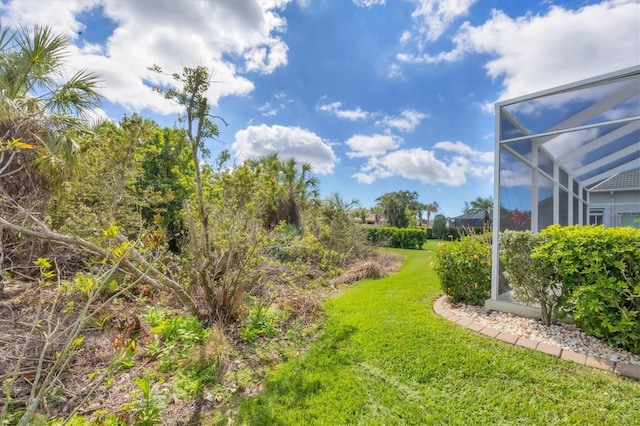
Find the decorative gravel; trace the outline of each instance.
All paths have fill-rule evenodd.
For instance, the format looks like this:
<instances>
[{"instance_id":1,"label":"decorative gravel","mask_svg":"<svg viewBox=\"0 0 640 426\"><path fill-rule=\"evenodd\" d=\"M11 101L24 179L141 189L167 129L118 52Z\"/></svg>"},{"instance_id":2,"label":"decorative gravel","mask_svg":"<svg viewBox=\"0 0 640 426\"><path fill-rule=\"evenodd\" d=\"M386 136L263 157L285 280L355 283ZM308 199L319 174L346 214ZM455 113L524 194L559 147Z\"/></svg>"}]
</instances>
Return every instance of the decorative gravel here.
<instances>
[{"instance_id":1,"label":"decorative gravel","mask_svg":"<svg viewBox=\"0 0 640 426\"><path fill-rule=\"evenodd\" d=\"M640 355L636 355L619 348L612 347L594 337L588 335L577 328L574 324L560 323L554 325L546 326L539 320L520 317L512 314L495 311L488 311L481 307L458 304L454 305L445 301L443 306L459 316L513 335L549 344L591 357L640 365Z\"/></svg>"}]
</instances>

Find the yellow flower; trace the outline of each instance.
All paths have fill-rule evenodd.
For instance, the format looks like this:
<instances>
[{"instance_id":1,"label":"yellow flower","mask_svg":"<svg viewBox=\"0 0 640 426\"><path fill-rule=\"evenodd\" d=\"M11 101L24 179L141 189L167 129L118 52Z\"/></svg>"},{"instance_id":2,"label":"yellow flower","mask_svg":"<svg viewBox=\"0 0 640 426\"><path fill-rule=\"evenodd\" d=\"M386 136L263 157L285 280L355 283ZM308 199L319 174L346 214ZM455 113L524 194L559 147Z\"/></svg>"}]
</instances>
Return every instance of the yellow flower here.
<instances>
[{"instance_id":1,"label":"yellow flower","mask_svg":"<svg viewBox=\"0 0 640 426\"><path fill-rule=\"evenodd\" d=\"M473 256L474 260L478 260L479 259L478 255L475 255Z\"/></svg>"}]
</instances>

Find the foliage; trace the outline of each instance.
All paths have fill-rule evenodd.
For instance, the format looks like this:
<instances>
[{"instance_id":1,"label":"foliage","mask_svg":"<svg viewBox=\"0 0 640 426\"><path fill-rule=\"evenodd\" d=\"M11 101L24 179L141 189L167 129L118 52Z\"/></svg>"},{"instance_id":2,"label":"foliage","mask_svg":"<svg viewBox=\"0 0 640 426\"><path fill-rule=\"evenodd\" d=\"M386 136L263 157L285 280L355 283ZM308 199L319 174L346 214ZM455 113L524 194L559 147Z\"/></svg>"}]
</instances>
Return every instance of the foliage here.
<instances>
[{"instance_id":1,"label":"foliage","mask_svg":"<svg viewBox=\"0 0 640 426\"><path fill-rule=\"evenodd\" d=\"M608 228L601 226L576 226L562 227L555 225L541 231L547 238L546 242L535 249L532 257L542 262L545 268L550 268L552 280L562 283L562 292L559 298L559 304L563 311L572 315L577 325L589 333L602 338L615 345L638 351L638 318L640 310L640 230L628 227Z\"/></svg>"},{"instance_id":2,"label":"foliage","mask_svg":"<svg viewBox=\"0 0 640 426\"><path fill-rule=\"evenodd\" d=\"M345 256L337 251L326 248L315 234L306 229L298 229L283 223L270 233L266 253L269 257L290 267L300 275L316 277L318 271L323 271L330 277L341 274L340 266L343 264ZM329 228L324 228L325 233L329 235Z\"/></svg>"},{"instance_id":3,"label":"foliage","mask_svg":"<svg viewBox=\"0 0 640 426\"><path fill-rule=\"evenodd\" d=\"M551 272L546 264L538 258L531 258L532 251L547 240L544 235L530 231L518 231L504 230L499 237L500 259L504 267L504 275L509 281L510 286L513 290L513 296L514 300L528 304L540 304L543 322L546 326L555 322L555 310L561 290L561 285L551 279Z\"/></svg>"},{"instance_id":4,"label":"foliage","mask_svg":"<svg viewBox=\"0 0 640 426\"><path fill-rule=\"evenodd\" d=\"M147 201L142 207L141 212L147 226L160 225L166 230L169 248L174 252L179 252L185 242L186 230L182 208L184 200L189 199L192 194L194 172L190 146L183 130L166 128L162 129L155 128L144 142L137 155L141 170L136 176L135 187L137 199Z\"/></svg>"},{"instance_id":5,"label":"foliage","mask_svg":"<svg viewBox=\"0 0 640 426\"><path fill-rule=\"evenodd\" d=\"M447 238L448 232L445 215L439 214L434 217L432 230L432 234L434 238L442 240Z\"/></svg>"},{"instance_id":6,"label":"foliage","mask_svg":"<svg viewBox=\"0 0 640 426\"><path fill-rule=\"evenodd\" d=\"M431 214L434 213L434 214L438 212L440 208L439 204L435 201L431 202L433 203L429 203L422 206L427 215L427 225L429 225ZM420 217L420 221L421 221L422 215L422 211L419 212Z\"/></svg>"},{"instance_id":7,"label":"foliage","mask_svg":"<svg viewBox=\"0 0 640 426\"><path fill-rule=\"evenodd\" d=\"M96 231L115 223L133 239L140 228L142 221L138 211L144 201L134 196L134 181L140 170L136 157L143 141L156 125L152 122L134 114L131 118L124 117L120 123L105 122L94 128L92 132L79 138L80 151L76 155L77 161L82 165L71 178L66 181L56 193L48 207L51 228L64 233L73 234L99 242L100 238Z\"/></svg>"},{"instance_id":8,"label":"foliage","mask_svg":"<svg viewBox=\"0 0 640 426\"><path fill-rule=\"evenodd\" d=\"M463 303L475 305L483 305L485 300L490 297L491 281L491 246L476 236L467 236L458 241L438 244L436 255L435 269L438 274L441 287L452 303Z\"/></svg>"},{"instance_id":9,"label":"foliage","mask_svg":"<svg viewBox=\"0 0 640 426\"><path fill-rule=\"evenodd\" d=\"M129 290L131 286L123 286L120 292L105 298L102 295L104 288L110 284L118 265L104 265L101 274L90 276L86 274L79 274L73 282L65 285L54 265L47 258L39 258L34 262L40 271L40 282L36 291L36 309L31 323L17 323L12 326L18 330L24 329L24 337L20 344L20 358L2 376L3 405L0 411L0 424L4 424L9 413L10 401L24 396L15 394L24 380L26 370L30 372L28 395L21 403L25 408L16 418L19 425L34 424L39 408L54 401L60 392L62 380L68 375L69 369L85 351L85 329L99 313L102 308L109 305L122 292ZM105 376L107 372L100 375L96 374L84 380L78 377L87 388L82 403L93 393ZM110 371L118 360L117 352L107 366L105 371Z\"/></svg>"},{"instance_id":10,"label":"foliage","mask_svg":"<svg viewBox=\"0 0 640 426\"><path fill-rule=\"evenodd\" d=\"M138 389L132 396L136 399L125 405L124 409L131 412L135 421L135 426L151 426L162 423L161 411L167 406L168 395L163 392L157 392L152 389L151 377L148 374L142 377L133 377Z\"/></svg>"},{"instance_id":11,"label":"foliage","mask_svg":"<svg viewBox=\"0 0 640 426\"><path fill-rule=\"evenodd\" d=\"M487 228L490 221L490 215L493 209L493 200L491 196L485 198L479 197L469 203L465 202L464 214L475 213L484 213L484 223Z\"/></svg>"},{"instance_id":12,"label":"foliage","mask_svg":"<svg viewBox=\"0 0 640 426\"><path fill-rule=\"evenodd\" d=\"M350 214L353 208L358 205L357 200L346 201L337 193L333 193L328 198L317 204L315 209L311 210L312 215L308 221L310 229L326 249L337 253L339 262L336 266L340 266L355 259L361 258L367 255L368 249L365 244L366 236L361 226L355 223Z\"/></svg>"},{"instance_id":13,"label":"foliage","mask_svg":"<svg viewBox=\"0 0 640 426\"><path fill-rule=\"evenodd\" d=\"M227 349L229 345L221 327L214 325L209 331L206 340L192 349L188 357L181 363L177 376L173 381L173 386L178 397L182 399L187 399L201 396L206 386L214 385L220 383L225 370L227 359Z\"/></svg>"},{"instance_id":14,"label":"foliage","mask_svg":"<svg viewBox=\"0 0 640 426\"><path fill-rule=\"evenodd\" d=\"M386 218L390 226L394 227L405 228L409 226L410 218L415 216L418 212L422 210L422 206L418 200L418 192L403 190L384 194L376 199L377 202Z\"/></svg>"},{"instance_id":15,"label":"foliage","mask_svg":"<svg viewBox=\"0 0 640 426\"><path fill-rule=\"evenodd\" d=\"M271 308L265 303L259 303L251 309L242 329L240 331L240 336L243 341L248 342L252 342L261 337L274 337L277 333L277 327L279 322L282 318L282 313Z\"/></svg>"},{"instance_id":16,"label":"foliage","mask_svg":"<svg viewBox=\"0 0 640 426\"><path fill-rule=\"evenodd\" d=\"M65 36L53 33L50 27L35 25L32 29L25 27L15 29L4 26L0 27L0 101L0 132L3 136L0 147L4 148L6 141L16 140L35 149L15 151L6 159L4 150L0 149L0 174L22 172L11 178L30 179L27 169L35 170L44 179L38 183L41 187L47 181L55 185L60 183L69 172L77 146L73 138L73 131L83 128L85 123L79 117L84 116L100 104L100 97L97 92L99 77L82 69L66 81L62 78L65 65L64 60L70 47L70 42Z\"/></svg>"},{"instance_id":17,"label":"foliage","mask_svg":"<svg viewBox=\"0 0 640 426\"><path fill-rule=\"evenodd\" d=\"M424 228L404 228L382 227L371 227L366 229L367 233L367 239L370 244L387 247L411 249L421 249L427 238L427 234Z\"/></svg>"},{"instance_id":18,"label":"foliage","mask_svg":"<svg viewBox=\"0 0 640 426\"><path fill-rule=\"evenodd\" d=\"M264 187L266 191L266 203L262 213L263 225L268 229L274 229L281 221L296 227L301 227L303 211L307 209L317 201L319 180L313 173L313 166L307 162L299 163L293 158L282 160L275 153L254 160L250 160L245 164L254 171L265 183Z\"/></svg>"},{"instance_id":19,"label":"foliage","mask_svg":"<svg viewBox=\"0 0 640 426\"><path fill-rule=\"evenodd\" d=\"M171 315L169 311L162 308L150 307L144 317L146 321L151 327L150 331L158 336L160 340L160 344L150 348L150 355L154 357L161 356L166 360L163 364L167 365L171 368L172 363L186 357L192 349L203 342L207 336L207 331L199 320L195 316Z\"/></svg>"}]
</instances>

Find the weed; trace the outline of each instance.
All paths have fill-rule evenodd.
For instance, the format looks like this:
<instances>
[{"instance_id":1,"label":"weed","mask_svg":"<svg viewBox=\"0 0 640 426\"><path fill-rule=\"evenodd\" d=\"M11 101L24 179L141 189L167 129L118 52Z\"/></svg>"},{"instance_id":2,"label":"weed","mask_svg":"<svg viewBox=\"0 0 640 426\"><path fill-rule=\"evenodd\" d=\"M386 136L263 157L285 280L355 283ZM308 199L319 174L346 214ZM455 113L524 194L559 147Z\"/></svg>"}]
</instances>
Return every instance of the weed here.
<instances>
[{"instance_id":1,"label":"weed","mask_svg":"<svg viewBox=\"0 0 640 426\"><path fill-rule=\"evenodd\" d=\"M277 326L282 317L282 313L271 308L265 303L259 303L256 307L252 308L242 330L240 332L241 339L246 342L253 342L259 337L274 337L277 333Z\"/></svg>"},{"instance_id":2,"label":"weed","mask_svg":"<svg viewBox=\"0 0 640 426\"><path fill-rule=\"evenodd\" d=\"M135 420L135 425L142 426L150 426L162 423L161 412L167 405L167 394L163 392L153 392L150 376L147 374L142 377L135 377L134 379L138 389L133 395L135 399L131 402L125 405L124 409L130 412Z\"/></svg>"}]
</instances>

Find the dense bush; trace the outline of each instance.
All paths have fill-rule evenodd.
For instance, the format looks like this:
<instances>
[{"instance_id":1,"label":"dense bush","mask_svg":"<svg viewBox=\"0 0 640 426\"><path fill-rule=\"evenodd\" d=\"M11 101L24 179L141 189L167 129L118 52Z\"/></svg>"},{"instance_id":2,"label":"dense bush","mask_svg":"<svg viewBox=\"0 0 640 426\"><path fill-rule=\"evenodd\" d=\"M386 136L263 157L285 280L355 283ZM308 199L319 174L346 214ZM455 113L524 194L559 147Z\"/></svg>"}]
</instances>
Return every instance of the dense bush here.
<instances>
[{"instance_id":1,"label":"dense bush","mask_svg":"<svg viewBox=\"0 0 640 426\"><path fill-rule=\"evenodd\" d=\"M368 242L374 245L389 247L411 249L421 249L427 238L427 234L424 228L406 228L384 227L371 227L367 229L367 238Z\"/></svg>"},{"instance_id":2,"label":"dense bush","mask_svg":"<svg viewBox=\"0 0 640 426\"><path fill-rule=\"evenodd\" d=\"M435 269L439 277L441 287L451 302L481 305L490 297L491 281L491 246L478 237L469 236L451 243L440 243L436 251L436 260Z\"/></svg>"},{"instance_id":3,"label":"dense bush","mask_svg":"<svg viewBox=\"0 0 640 426\"><path fill-rule=\"evenodd\" d=\"M640 353L640 230L627 227L607 228L600 226L576 226L562 227L554 225L541 232L548 240L533 250L532 258L540 260L545 268L549 268L552 280L562 283L562 292L559 298L559 303L563 310L572 315L577 325L586 332L601 338L610 343Z\"/></svg>"},{"instance_id":4,"label":"dense bush","mask_svg":"<svg viewBox=\"0 0 640 426\"><path fill-rule=\"evenodd\" d=\"M446 224L446 220L445 215L439 214L434 217L433 223L432 234L433 238L440 239L447 239L448 230Z\"/></svg>"},{"instance_id":5,"label":"dense bush","mask_svg":"<svg viewBox=\"0 0 640 426\"><path fill-rule=\"evenodd\" d=\"M572 316L577 325L587 333L603 340L612 345L621 347L635 354L640 354L640 287L636 279L635 288L631 283L618 280L609 277L594 284L576 288L570 299L573 306Z\"/></svg>"},{"instance_id":6,"label":"dense bush","mask_svg":"<svg viewBox=\"0 0 640 426\"><path fill-rule=\"evenodd\" d=\"M546 241L546 237L539 233L528 231L516 231L506 230L500 234L499 240L500 254L500 259L504 266L504 276L508 279L513 292L513 299L519 302L530 304L540 304L543 322L547 325L555 322L555 314L554 310L560 293L560 284L550 278L551 272L546 264L539 259L531 257L532 251Z\"/></svg>"}]
</instances>

